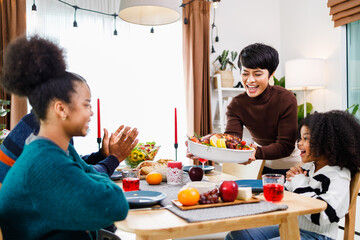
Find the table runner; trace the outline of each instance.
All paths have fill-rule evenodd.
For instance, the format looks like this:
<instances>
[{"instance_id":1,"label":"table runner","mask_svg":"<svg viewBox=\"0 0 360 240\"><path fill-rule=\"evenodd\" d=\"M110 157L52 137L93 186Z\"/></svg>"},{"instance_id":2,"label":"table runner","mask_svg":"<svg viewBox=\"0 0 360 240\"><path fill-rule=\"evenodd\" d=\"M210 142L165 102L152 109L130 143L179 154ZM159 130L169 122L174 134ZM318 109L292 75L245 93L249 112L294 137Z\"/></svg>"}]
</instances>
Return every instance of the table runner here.
<instances>
[{"instance_id":1,"label":"table runner","mask_svg":"<svg viewBox=\"0 0 360 240\"><path fill-rule=\"evenodd\" d=\"M234 205L200 209L188 210L184 211L174 206L167 209L188 222L195 222L227 218L251 215L268 212L279 210L284 210L289 207L286 205L279 205L264 201L260 201L259 203L254 203ZM184 186L182 185L169 185L163 182L159 185L149 185L145 180L141 180L140 185L140 190L154 191L163 192L167 194L167 198L161 201L161 206L173 205L171 201L177 199L177 195L179 190ZM188 174L183 174L182 180L184 185L190 181Z\"/></svg>"}]
</instances>

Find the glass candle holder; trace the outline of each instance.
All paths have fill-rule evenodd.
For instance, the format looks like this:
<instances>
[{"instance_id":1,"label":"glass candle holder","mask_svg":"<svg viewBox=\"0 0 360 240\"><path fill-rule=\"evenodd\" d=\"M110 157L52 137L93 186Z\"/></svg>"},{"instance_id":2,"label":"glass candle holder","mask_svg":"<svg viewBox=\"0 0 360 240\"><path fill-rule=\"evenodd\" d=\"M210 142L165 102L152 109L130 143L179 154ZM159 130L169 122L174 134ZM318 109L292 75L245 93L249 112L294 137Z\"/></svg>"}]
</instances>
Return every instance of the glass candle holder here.
<instances>
[{"instance_id":1,"label":"glass candle holder","mask_svg":"<svg viewBox=\"0 0 360 240\"><path fill-rule=\"evenodd\" d=\"M177 185L182 183L182 174L183 172L182 167L182 163L180 162L175 161L171 162L168 162L167 165L167 183L173 185Z\"/></svg>"}]
</instances>

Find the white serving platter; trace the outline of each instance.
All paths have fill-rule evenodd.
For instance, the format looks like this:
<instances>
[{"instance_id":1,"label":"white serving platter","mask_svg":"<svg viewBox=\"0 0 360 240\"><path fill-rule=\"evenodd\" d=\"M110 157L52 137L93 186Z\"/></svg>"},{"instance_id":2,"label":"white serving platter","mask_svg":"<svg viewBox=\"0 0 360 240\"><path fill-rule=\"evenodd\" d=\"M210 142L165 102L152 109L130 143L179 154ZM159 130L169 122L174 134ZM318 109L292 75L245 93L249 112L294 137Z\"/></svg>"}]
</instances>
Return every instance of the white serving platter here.
<instances>
[{"instance_id":1,"label":"white serving platter","mask_svg":"<svg viewBox=\"0 0 360 240\"><path fill-rule=\"evenodd\" d=\"M206 159L222 163L242 163L247 162L249 158L254 151L254 149L250 150L236 150L232 149L220 148L204 145L188 140L188 149L190 153L197 157Z\"/></svg>"}]
</instances>

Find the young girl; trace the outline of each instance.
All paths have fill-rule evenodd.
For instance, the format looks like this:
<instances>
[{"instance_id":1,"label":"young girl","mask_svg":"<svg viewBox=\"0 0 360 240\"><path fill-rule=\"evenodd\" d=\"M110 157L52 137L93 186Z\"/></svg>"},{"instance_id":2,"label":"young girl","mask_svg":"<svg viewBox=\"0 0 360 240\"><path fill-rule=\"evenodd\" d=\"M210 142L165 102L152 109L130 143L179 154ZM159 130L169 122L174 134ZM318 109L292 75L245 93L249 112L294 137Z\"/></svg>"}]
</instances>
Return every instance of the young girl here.
<instances>
[{"instance_id":1,"label":"young girl","mask_svg":"<svg viewBox=\"0 0 360 240\"><path fill-rule=\"evenodd\" d=\"M357 120L353 116L346 112L342 111L331 111L324 113L315 113L307 117L300 126L300 137L298 143L302 160L305 164L300 167L292 167L287 173L285 186L287 190L310 197L320 199L327 202L327 207L324 211L317 214L298 216L301 239L336 239L337 236L338 222L347 213L349 205L349 188L351 177L360 170L360 126ZM278 226L265 227L232 232L227 235L226 239L279 239L279 233Z\"/></svg>"},{"instance_id":2,"label":"young girl","mask_svg":"<svg viewBox=\"0 0 360 240\"><path fill-rule=\"evenodd\" d=\"M35 114L40 122L40 129L38 135L30 135L22 153L5 178L1 188L0 201L0 224L4 239L91 239L92 232L109 225L116 221L125 219L129 207L122 190L109 179L107 175L96 172L92 166L88 165L82 160L69 142L73 136L86 136L90 119L93 114L90 103L91 96L89 87L84 79L78 75L65 70L66 66L62 50L50 41L35 36L29 39L21 38L8 46L4 56L3 75L1 79L1 83L7 91L22 96L27 96ZM124 134L118 140L127 142L132 149L136 143L137 130ZM110 141L115 137L111 136Z\"/></svg>"}]
</instances>

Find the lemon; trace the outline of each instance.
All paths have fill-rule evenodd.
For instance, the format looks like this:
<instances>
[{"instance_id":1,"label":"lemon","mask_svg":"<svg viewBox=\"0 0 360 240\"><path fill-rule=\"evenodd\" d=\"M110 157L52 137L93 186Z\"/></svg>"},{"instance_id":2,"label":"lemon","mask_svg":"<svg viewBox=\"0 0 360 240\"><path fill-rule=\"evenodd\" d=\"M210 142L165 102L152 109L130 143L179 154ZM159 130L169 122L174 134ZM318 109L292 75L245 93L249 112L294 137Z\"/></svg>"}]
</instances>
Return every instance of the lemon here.
<instances>
[{"instance_id":1,"label":"lemon","mask_svg":"<svg viewBox=\"0 0 360 240\"><path fill-rule=\"evenodd\" d=\"M223 138L221 138L217 140L217 147L222 148L226 148L226 140Z\"/></svg>"},{"instance_id":2,"label":"lemon","mask_svg":"<svg viewBox=\"0 0 360 240\"><path fill-rule=\"evenodd\" d=\"M217 147L217 143L218 139L214 134L211 138L210 136L210 144L215 147Z\"/></svg>"}]
</instances>

